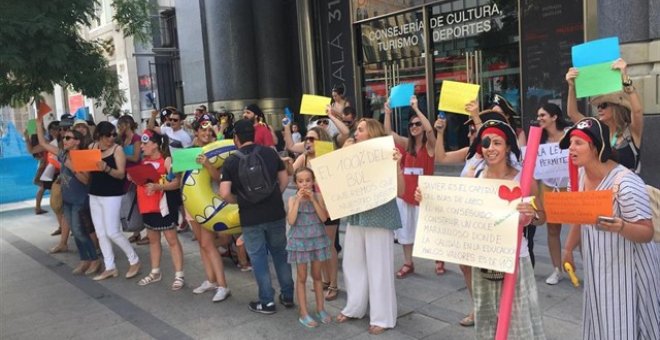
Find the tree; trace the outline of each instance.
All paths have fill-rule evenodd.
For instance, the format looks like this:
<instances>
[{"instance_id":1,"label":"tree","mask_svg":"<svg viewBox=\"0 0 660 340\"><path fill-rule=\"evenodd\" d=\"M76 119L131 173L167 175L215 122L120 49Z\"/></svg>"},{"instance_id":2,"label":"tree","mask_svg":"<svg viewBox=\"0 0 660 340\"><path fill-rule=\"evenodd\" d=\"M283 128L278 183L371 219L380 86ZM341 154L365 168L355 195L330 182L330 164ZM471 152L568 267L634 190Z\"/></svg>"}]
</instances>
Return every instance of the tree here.
<instances>
[{"instance_id":1,"label":"tree","mask_svg":"<svg viewBox=\"0 0 660 340\"><path fill-rule=\"evenodd\" d=\"M29 0L25 1L1 1L0 6L0 75L0 106L28 102L43 92L52 92L54 85L70 86L86 96L95 98L112 97L120 99L124 96L116 96L117 77L115 73L108 71L108 62L104 59L102 41L86 41L80 34L80 28L90 25L95 18L95 8L98 4L98 0ZM145 42L150 37L150 12L152 7L149 0L113 0L112 5L115 12L113 18L126 36L133 35L137 41Z\"/></svg>"}]
</instances>

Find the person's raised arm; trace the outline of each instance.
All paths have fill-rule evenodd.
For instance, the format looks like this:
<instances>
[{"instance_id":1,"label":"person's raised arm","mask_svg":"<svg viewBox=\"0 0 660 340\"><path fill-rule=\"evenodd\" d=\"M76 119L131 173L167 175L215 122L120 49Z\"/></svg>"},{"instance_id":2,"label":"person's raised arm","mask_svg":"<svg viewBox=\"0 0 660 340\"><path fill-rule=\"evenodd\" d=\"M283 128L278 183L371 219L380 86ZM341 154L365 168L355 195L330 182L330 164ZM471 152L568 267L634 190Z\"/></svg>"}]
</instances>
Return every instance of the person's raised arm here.
<instances>
[{"instance_id":1,"label":"person's raised arm","mask_svg":"<svg viewBox=\"0 0 660 340\"><path fill-rule=\"evenodd\" d=\"M622 82L624 85L624 90L629 96L631 107L631 119L630 128L633 140L637 147L641 147L643 129L644 119L643 107L641 99L631 81L627 73L627 64L624 59L619 58L613 63L612 68L621 70Z\"/></svg>"},{"instance_id":2,"label":"person's raised arm","mask_svg":"<svg viewBox=\"0 0 660 340\"><path fill-rule=\"evenodd\" d=\"M435 158L435 162L439 164L459 164L464 163L468 153L469 148L467 147L454 151L446 152L444 144L444 131L446 127L446 122L444 119L438 118L435 123L435 127L437 135L435 145L434 152Z\"/></svg>"},{"instance_id":3,"label":"person's raised arm","mask_svg":"<svg viewBox=\"0 0 660 340\"><path fill-rule=\"evenodd\" d=\"M162 134L160 128L161 127L156 126L155 119L156 121L156 116L158 115L158 111L156 110L152 110L151 112L151 116L147 123L147 128L155 131L159 134Z\"/></svg>"},{"instance_id":4,"label":"person's raised arm","mask_svg":"<svg viewBox=\"0 0 660 340\"><path fill-rule=\"evenodd\" d=\"M585 117L584 114L580 113L578 109L577 102L576 92L575 87L575 79L579 73L577 68L571 67L566 74L565 78L568 84L567 112L568 117L570 118L573 123L576 123Z\"/></svg>"},{"instance_id":5,"label":"person's raised arm","mask_svg":"<svg viewBox=\"0 0 660 340\"><path fill-rule=\"evenodd\" d=\"M390 106L389 100L384 103L384 128L386 133L393 136L395 144L402 146L403 148L407 148L408 144L408 139L401 136L392 130L391 126L392 110Z\"/></svg>"},{"instance_id":6,"label":"person's raised arm","mask_svg":"<svg viewBox=\"0 0 660 340\"><path fill-rule=\"evenodd\" d=\"M436 142L436 136L433 127L431 123L423 112L419 109L418 105L418 101L416 96L412 96L410 103L413 109L417 116L420 120L422 124L422 127L427 138L426 145L427 152L430 157L434 157L434 150Z\"/></svg>"},{"instance_id":7,"label":"person's raised arm","mask_svg":"<svg viewBox=\"0 0 660 340\"><path fill-rule=\"evenodd\" d=\"M326 109L326 111L328 114L329 119L334 123L337 129L339 134L343 136L347 136L350 132L350 130L346 124L334 114L330 113L331 109L329 104Z\"/></svg>"},{"instance_id":8,"label":"person's raised arm","mask_svg":"<svg viewBox=\"0 0 660 340\"><path fill-rule=\"evenodd\" d=\"M59 148L52 145L45 140L44 134L43 121L43 117L39 117L38 119L37 117L36 127L37 137L39 142L39 146L43 148L46 151L53 154L57 155L59 151Z\"/></svg>"},{"instance_id":9,"label":"person's raised arm","mask_svg":"<svg viewBox=\"0 0 660 340\"><path fill-rule=\"evenodd\" d=\"M468 112L470 117L474 123L475 127L478 128L482 125L482 121L480 116L479 115L479 104L476 100L472 100L465 105L465 110Z\"/></svg>"}]
</instances>

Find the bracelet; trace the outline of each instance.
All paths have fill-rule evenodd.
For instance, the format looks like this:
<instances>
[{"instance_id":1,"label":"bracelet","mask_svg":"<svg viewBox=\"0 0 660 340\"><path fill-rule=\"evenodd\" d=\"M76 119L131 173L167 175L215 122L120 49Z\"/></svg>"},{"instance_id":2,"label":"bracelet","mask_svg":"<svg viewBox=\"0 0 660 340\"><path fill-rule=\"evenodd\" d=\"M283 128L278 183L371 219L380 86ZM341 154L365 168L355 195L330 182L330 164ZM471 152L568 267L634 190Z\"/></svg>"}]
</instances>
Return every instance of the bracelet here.
<instances>
[{"instance_id":1,"label":"bracelet","mask_svg":"<svg viewBox=\"0 0 660 340\"><path fill-rule=\"evenodd\" d=\"M625 222L626 224L625 220L622 220L622 224L618 231L617 232L617 233L621 233L625 226Z\"/></svg>"}]
</instances>

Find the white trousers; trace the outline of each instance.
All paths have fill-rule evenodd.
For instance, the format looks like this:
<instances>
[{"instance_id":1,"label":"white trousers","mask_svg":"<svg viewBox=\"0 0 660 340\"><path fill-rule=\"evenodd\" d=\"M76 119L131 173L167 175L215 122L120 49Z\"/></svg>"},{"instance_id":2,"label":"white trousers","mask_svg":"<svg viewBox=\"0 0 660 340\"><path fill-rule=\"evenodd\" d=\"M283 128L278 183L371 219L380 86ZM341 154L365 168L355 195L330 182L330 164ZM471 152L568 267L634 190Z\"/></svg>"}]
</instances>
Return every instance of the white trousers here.
<instances>
[{"instance_id":1,"label":"white trousers","mask_svg":"<svg viewBox=\"0 0 660 340\"><path fill-rule=\"evenodd\" d=\"M139 259L137 253L121 230L120 223L120 211L122 196L97 196L89 194L91 216L104 260L105 270L112 270L116 268L112 244L113 242L122 249L131 265L138 263Z\"/></svg>"},{"instance_id":2,"label":"white trousers","mask_svg":"<svg viewBox=\"0 0 660 340\"><path fill-rule=\"evenodd\" d=\"M351 318L360 318L364 316L369 305L370 325L386 328L392 328L396 325L397 313L397 302L395 290L393 256L393 234L390 229L354 226L349 224L347 228L344 243L343 267L345 284L347 293L347 303L341 313Z\"/></svg>"}]
</instances>

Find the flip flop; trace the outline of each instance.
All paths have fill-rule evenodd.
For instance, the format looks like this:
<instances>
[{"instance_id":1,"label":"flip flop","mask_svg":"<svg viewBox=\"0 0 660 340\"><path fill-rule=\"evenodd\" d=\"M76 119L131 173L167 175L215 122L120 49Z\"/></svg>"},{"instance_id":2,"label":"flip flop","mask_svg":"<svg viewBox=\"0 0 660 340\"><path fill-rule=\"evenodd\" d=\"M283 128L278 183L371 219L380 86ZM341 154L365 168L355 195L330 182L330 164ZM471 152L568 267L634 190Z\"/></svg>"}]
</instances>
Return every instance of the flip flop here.
<instances>
[{"instance_id":1,"label":"flip flop","mask_svg":"<svg viewBox=\"0 0 660 340\"><path fill-rule=\"evenodd\" d=\"M396 274L396 276L398 279L402 279L411 274L415 272L414 264L406 264L404 263L402 267L400 269Z\"/></svg>"},{"instance_id":2,"label":"flip flop","mask_svg":"<svg viewBox=\"0 0 660 340\"><path fill-rule=\"evenodd\" d=\"M308 328L313 328L318 327L318 322L316 321L308 315L307 315L303 318L304 317L299 318L299 322L304 326Z\"/></svg>"}]
</instances>

